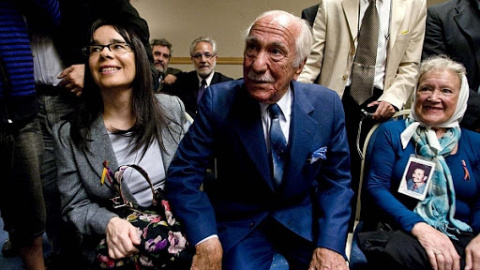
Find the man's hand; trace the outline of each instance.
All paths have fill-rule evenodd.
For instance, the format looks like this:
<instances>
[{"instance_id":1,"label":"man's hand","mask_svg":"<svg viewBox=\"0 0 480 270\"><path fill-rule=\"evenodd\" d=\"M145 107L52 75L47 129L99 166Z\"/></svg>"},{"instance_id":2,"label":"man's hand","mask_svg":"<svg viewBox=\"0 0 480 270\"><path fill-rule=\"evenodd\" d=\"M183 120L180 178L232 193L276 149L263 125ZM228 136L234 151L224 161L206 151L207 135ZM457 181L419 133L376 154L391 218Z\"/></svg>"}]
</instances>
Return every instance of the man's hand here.
<instances>
[{"instance_id":1,"label":"man's hand","mask_svg":"<svg viewBox=\"0 0 480 270\"><path fill-rule=\"evenodd\" d=\"M175 75L170 74L166 75L166 76L163 81L164 84L171 85L176 81L177 77Z\"/></svg>"},{"instance_id":2,"label":"man's hand","mask_svg":"<svg viewBox=\"0 0 480 270\"><path fill-rule=\"evenodd\" d=\"M432 269L449 270L460 270L460 257L448 236L435 229L426 223L422 222L415 224L411 232L418 240L427 253Z\"/></svg>"},{"instance_id":3,"label":"man's hand","mask_svg":"<svg viewBox=\"0 0 480 270\"><path fill-rule=\"evenodd\" d=\"M342 255L334 251L324 248L316 248L313 253L312 259L310 263L309 270L318 270L322 269L337 270L348 270L347 263Z\"/></svg>"},{"instance_id":4,"label":"man's hand","mask_svg":"<svg viewBox=\"0 0 480 270\"><path fill-rule=\"evenodd\" d=\"M465 250L466 255L465 256L466 263L465 268L465 270L480 270L480 235L477 235L475 238L470 241Z\"/></svg>"},{"instance_id":5,"label":"man's hand","mask_svg":"<svg viewBox=\"0 0 480 270\"><path fill-rule=\"evenodd\" d=\"M85 65L83 64L77 64L69 67L63 70L56 78L61 79L61 80L59 84L69 90L73 93L78 96L80 96L83 90L84 85Z\"/></svg>"},{"instance_id":6,"label":"man's hand","mask_svg":"<svg viewBox=\"0 0 480 270\"><path fill-rule=\"evenodd\" d=\"M223 250L220 241L216 236L212 238L208 239L201 243L196 246L196 254L194 255L191 270L222 270L222 264Z\"/></svg>"},{"instance_id":7,"label":"man's hand","mask_svg":"<svg viewBox=\"0 0 480 270\"><path fill-rule=\"evenodd\" d=\"M374 120L381 121L387 120L389 119L395 114L396 110L393 105L385 101L375 101L368 104L367 107L378 105L378 107L372 117Z\"/></svg>"},{"instance_id":8,"label":"man's hand","mask_svg":"<svg viewBox=\"0 0 480 270\"><path fill-rule=\"evenodd\" d=\"M113 259L118 259L130 256L139 252L135 245L140 245L139 231L132 224L125 220L118 217L114 217L108 222L106 230L106 238L108 249L108 255Z\"/></svg>"}]
</instances>

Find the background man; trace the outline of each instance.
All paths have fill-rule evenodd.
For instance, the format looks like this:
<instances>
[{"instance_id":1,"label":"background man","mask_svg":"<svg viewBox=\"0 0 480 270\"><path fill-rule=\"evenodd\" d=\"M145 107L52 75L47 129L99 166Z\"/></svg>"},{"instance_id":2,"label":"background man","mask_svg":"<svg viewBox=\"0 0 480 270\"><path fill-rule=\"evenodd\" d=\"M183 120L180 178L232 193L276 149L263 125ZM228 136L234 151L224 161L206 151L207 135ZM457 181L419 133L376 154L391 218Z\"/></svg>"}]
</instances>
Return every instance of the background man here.
<instances>
[{"instance_id":1,"label":"background man","mask_svg":"<svg viewBox=\"0 0 480 270\"><path fill-rule=\"evenodd\" d=\"M343 110L339 97L332 91L318 85L299 83L295 81L303 67L311 45L311 32L306 22L284 11L270 11L257 18L247 32L243 67L245 79L209 86L199 105L199 112L189 131L180 144L178 152L169 169L166 185L167 195L174 206L173 210L183 223L190 243L196 246L192 269L242 269L269 269L276 250L287 259L291 269L347 269L344 255L351 199L348 146L346 141ZM218 178L210 181L204 180L208 159L217 157ZM203 182L205 192L198 190Z\"/></svg>"},{"instance_id":2,"label":"background man","mask_svg":"<svg viewBox=\"0 0 480 270\"><path fill-rule=\"evenodd\" d=\"M176 74L183 72L179 69L168 67L172 54L172 44L164 38L154 39L151 43L152 52L154 60L154 64L155 68L159 73L159 77L157 91L161 91L165 83L169 85L175 82L176 78Z\"/></svg>"},{"instance_id":3,"label":"background man","mask_svg":"<svg viewBox=\"0 0 480 270\"><path fill-rule=\"evenodd\" d=\"M467 128L480 132L480 95L478 94L480 89L480 27L480 1L474 0L454 0L429 7L426 24L425 42L424 42L422 58L424 59L432 55L439 55L444 54L461 63L465 66L467 72L466 74L470 89L469 103L465 114L462 120L461 125Z\"/></svg>"},{"instance_id":4,"label":"background man","mask_svg":"<svg viewBox=\"0 0 480 270\"><path fill-rule=\"evenodd\" d=\"M317 5L310 6L302 10L301 14L301 18L306 20L312 28L314 23L316 15L318 11L319 4L315 4Z\"/></svg>"},{"instance_id":5,"label":"background man","mask_svg":"<svg viewBox=\"0 0 480 270\"><path fill-rule=\"evenodd\" d=\"M218 83L232 80L232 78L224 76L223 74L214 71L216 64L217 55L216 46L216 42L212 39L208 37L200 37L193 41L190 47L190 51L191 59L195 69L194 71L178 73L177 75L177 79L171 87L164 87L164 92L170 93L178 96L183 102L188 113L193 117L197 114L197 103L203 95L206 88L211 85Z\"/></svg>"}]
</instances>

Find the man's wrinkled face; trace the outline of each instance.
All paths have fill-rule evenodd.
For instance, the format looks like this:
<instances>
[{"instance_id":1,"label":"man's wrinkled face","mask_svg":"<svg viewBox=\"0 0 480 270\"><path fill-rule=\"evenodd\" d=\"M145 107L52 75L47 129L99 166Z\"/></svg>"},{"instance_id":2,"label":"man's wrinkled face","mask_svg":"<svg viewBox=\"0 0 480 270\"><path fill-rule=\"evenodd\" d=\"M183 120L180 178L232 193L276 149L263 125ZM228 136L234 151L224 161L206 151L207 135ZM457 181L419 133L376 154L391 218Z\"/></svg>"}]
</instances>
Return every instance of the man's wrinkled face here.
<instances>
[{"instance_id":1,"label":"man's wrinkled face","mask_svg":"<svg viewBox=\"0 0 480 270\"><path fill-rule=\"evenodd\" d=\"M256 100L263 103L275 103L285 94L289 87L290 82L297 77L304 65L294 66L294 63L297 56L295 42L300 30L298 26L294 25L285 19L279 19L269 16L258 20L251 28L246 40L243 68L244 68L244 79L246 87L251 96Z\"/></svg>"}]
</instances>

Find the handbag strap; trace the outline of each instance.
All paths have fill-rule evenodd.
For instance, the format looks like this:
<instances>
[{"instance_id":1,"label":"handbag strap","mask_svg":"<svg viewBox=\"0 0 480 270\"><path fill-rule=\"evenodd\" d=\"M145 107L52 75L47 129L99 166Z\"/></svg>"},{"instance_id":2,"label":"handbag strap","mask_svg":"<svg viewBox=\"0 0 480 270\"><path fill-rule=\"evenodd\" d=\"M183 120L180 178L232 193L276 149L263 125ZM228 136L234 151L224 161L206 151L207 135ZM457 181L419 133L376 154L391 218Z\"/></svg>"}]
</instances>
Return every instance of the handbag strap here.
<instances>
[{"instance_id":1,"label":"handbag strap","mask_svg":"<svg viewBox=\"0 0 480 270\"><path fill-rule=\"evenodd\" d=\"M114 173L114 185L119 195L122 199L125 205L134 206L136 207L133 202L129 202L125 197L123 193L123 186L122 188L123 177L124 173L127 168L131 168L136 170L137 171L142 175L149 185L153 196L152 205L157 205L156 196L157 191L155 190L151 180L148 174L143 168L136 164L125 164L127 165L122 165L118 167Z\"/></svg>"}]
</instances>

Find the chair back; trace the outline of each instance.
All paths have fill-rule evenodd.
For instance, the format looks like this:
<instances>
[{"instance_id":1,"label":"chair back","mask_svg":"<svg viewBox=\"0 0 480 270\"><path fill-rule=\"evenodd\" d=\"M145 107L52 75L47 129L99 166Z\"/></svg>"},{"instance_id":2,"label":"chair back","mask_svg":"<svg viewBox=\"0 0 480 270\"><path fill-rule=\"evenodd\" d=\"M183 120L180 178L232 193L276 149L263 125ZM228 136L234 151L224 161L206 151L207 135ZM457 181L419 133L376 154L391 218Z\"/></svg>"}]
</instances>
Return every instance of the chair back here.
<instances>
[{"instance_id":1,"label":"chair back","mask_svg":"<svg viewBox=\"0 0 480 270\"><path fill-rule=\"evenodd\" d=\"M365 174L368 170L369 165L367 161L372 151L375 139L377 135L377 129L381 123L377 123L371 128L366 137L365 142L363 146L362 153L363 151L363 157L361 163L360 175L359 180L358 194L356 200L357 200L355 212L355 220L354 229L360 220L362 207L361 204L362 188ZM406 119L410 113L410 109L404 109L394 114L389 121L402 120Z\"/></svg>"}]
</instances>

